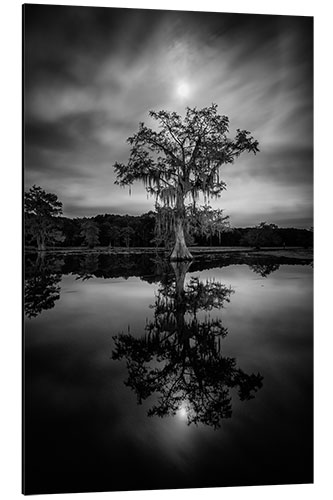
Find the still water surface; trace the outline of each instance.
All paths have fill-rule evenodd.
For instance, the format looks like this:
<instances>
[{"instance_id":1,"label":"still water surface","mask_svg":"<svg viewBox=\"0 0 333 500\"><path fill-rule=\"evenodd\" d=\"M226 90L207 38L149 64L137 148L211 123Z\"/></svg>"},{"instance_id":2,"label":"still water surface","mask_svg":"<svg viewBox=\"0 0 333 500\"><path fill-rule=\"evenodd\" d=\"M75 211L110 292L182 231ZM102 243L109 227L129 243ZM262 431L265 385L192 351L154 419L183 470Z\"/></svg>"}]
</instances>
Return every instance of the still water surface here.
<instances>
[{"instance_id":1,"label":"still water surface","mask_svg":"<svg viewBox=\"0 0 333 500\"><path fill-rule=\"evenodd\" d=\"M41 258L30 254L26 263L24 354L25 358L25 493L47 493L116 490L208 487L312 482L313 422L313 383L312 266L258 260L249 263L203 262L175 266L143 256L57 256Z\"/></svg>"}]
</instances>

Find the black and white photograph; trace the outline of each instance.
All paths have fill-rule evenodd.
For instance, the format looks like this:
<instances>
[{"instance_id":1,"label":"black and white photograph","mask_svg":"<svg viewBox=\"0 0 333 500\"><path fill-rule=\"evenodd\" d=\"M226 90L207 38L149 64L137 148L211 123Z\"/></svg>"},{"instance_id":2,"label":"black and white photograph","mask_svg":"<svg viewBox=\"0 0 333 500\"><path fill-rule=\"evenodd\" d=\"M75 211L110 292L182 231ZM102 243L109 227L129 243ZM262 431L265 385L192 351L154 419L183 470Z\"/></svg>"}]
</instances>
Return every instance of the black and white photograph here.
<instances>
[{"instance_id":1,"label":"black and white photograph","mask_svg":"<svg viewBox=\"0 0 333 500\"><path fill-rule=\"evenodd\" d=\"M23 111L22 253L23 257L23 404L22 491L24 495L313 484L314 478L314 333L313 323L314 159L313 118L314 45L312 16L250 13L135 8L26 4L22 5Z\"/></svg>"}]
</instances>

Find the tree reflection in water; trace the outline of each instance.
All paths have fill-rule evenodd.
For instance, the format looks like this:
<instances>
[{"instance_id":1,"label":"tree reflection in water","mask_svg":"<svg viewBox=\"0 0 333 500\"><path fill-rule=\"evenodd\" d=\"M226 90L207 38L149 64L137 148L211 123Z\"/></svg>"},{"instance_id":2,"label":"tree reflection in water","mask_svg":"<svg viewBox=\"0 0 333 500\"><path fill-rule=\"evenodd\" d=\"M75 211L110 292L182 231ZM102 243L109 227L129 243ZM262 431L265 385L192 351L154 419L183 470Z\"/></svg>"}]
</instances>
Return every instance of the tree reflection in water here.
<instances>
[{"instance_id":1,"label":"tree reflection in water","mask_svg":"<svg viewBox=\"0 0 333 500\"><path fill-rule=\"evenodd\" d=\"M96 276L97 271L99 267L99 256L95 254L91 254L87 253L89 254L83 255L83 259L80 263L80 267L78 268L76 272L77 276L76 275L76 280L80 280L85 281L90 279Z\"/></svg>"},{"instance_id":2,"label":"tree reflection in water","mask_svg":"<svg viewBox=\"0 0 333 500\"><path fill-rule=\"evenodd\" d=\"M59 284L61 280L62 274L55 262L46 261L43 253L39 253L35 262L27 259L25 270L24 301L24 308L25 314L29 319L36 317L44 310L50 309L54 307L56 302L60 297L60 288Z\"/></svg>"},{"instance_id":3,"label":"tree reflection in water","mask_svg":"<svg viewBox=\"0 0 333 500\"><path fill-rule=\"evenodd\" d=\"M157 394L157 401L148 411L149 416L157 415L161 417L178 414L187 419L187 423L201 423L218 428L222 419L232 417L232 408L230 390L236 388L241 400L246 400L254 397L254 393L262 386L263 377L259 374L247 374L237 367L235 358L223 356L221 352L221 340L229 333L219 318L212 319L208 313L214 309L220 309L224 307L225 302L229 302L233 290L214 280L203 282L193 276L185 286L185 277L190 263L172 263L175 279L170 283L161 284L157 292L154 308L154 320L147 322L145 335L138 339L128 333L115 336L115 348L112 354L114 360L126 359L129 379L124 383L135 392L139 404L153 394ZM205 316L198 317L200 312L206 312Z\"/></svg>"},{"instance_id":4,"label":"tree reflection in water","mask_svg":"<svg viewBox=\"0 0 333 500\"><path fill-rule=\"evenodd\" d=\"M280 266L280 264L275 262L264 262L258 261L258 262L251 265L249 265L250 269L257 274L261 275L260 276L265 278L272 273L278 270Z\"/></svg>"}]
</instances>

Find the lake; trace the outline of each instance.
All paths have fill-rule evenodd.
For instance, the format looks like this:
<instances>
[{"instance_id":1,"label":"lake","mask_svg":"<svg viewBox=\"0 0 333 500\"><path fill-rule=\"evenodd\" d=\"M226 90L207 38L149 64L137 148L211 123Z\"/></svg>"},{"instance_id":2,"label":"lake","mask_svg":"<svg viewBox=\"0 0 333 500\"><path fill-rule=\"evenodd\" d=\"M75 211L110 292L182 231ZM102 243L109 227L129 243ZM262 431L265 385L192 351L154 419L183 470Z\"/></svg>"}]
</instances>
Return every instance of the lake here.
<instances>
[{"instance_id":1,"label":"lake","mask_svg":"<svg viewBox=\"0 0 333 500\"><path fill-rule=\"evenodd\" d=\"M307 263L285 259L259 258L197 259L190 264L170 264L160 258L146 255L71 255L51 254L44 257L28 253L25 264L24 393L24 474L25 490L27 494L49 493L307 483L313 482L313 267Z\"/></svg>"}]
</instances>

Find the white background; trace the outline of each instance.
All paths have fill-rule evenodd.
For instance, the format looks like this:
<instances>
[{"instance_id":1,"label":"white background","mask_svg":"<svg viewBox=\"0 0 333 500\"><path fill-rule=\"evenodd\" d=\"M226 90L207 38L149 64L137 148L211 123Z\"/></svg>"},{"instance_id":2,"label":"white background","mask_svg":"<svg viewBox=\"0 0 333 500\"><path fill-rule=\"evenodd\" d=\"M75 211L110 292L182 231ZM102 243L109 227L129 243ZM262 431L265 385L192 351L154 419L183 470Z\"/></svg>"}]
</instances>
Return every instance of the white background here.
<instances>
[{"instance_id":1,"label":"white background","mask_svg":"<svg viewBox=\"0 0 333 500\"><path fill-rule=\"evenodd\" d=\"M283 486L194 490L178 490L118 493L99 493L68 495L52 495L52 499L95 499L111 498L115 500L184 499L202 498L232 500L237 499L255 500L268 499L324 499L333 498L333 460L332 456L333 396L332 386L333 380L332 340L333 334L331 281L332 277L331 253L332 181L333 156L332 152L333 138L331 134L333 81L332 77L333 71L332 8L329 2L301 0L257 1L192 0L144 1L74 1L63 2L43 0L29 3L171 9L315 16L315 169L315 340L315 484ZM0 262L1 266L0 303L1 307L0 386L0 497L7 500L21 498L21 267L21 199L22 159L21 139L22 121L21 98L22 80L21 65L22 59L21 10L22 2L17 0L3 0L0 4L1 69L0 86L1 111L0 120L0 148L1 252ZM42 494L41 499L50 497Z\"/></svg>"}]
</instances>

